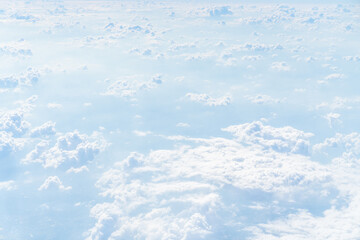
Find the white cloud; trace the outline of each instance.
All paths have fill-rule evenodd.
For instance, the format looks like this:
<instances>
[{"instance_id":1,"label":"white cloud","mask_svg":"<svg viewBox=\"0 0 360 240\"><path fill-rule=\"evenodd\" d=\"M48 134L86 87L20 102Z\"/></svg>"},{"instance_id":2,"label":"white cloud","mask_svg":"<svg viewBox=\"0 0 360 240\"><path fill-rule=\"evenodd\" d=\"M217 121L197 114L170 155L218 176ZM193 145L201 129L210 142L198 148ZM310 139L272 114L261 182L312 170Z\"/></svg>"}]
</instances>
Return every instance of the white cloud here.
<instances>
[{"instance_id":1,"label":"white cloud","mask_svg":"<svg viewBox=\"0 0 360 240\"><path fill-rule=\"evenodd\" d=\"M187 97L192 101L202 103L209 106L224 106L229 105L231 101L231 97L228 95L222 97L216 98L214 98L206 94L187 93L186 96Z\"/></svg>"},{"instance_id":2,"label":"white cloud","mask_svg":"<svg viewBox=\"0 0 360 240\"><path fill-rule=\"evenodd\" d=\"M54 135L56 133L55 126L56 123L52 122L53 121L48 121L42 125L31 130L30 135L32 137L44 137Z\"/></svg>"},{"instance_id":3,"label":"white cloud","mask_svg":"<svg viewBox=\"0 0 360 240\"><path fill-rule=\"evenodd\" d=\"M263 56L259 55L249 55L247 56L243 56L241 59L241 60L246 61L257 61L263 59Z\"/></svg>"},{"instance_id":4,"label":"white cloud","mask_svg":"<svg viewBox=\"0 0 360 240\"><path fill-rule=\"evenodd\" d=\"M180 122L175 125L178 127L189 127L191 126L187 123Z\"/></svg>"},{"instance_id":5,"label":"white cloud","mask_svg":"<svg viewBox=\"0 0 360 240\"><path fill-rule=\"evenodd\" d=\"M57 103L48 103L47 106L49 109L61 109L63 106L61 104Z\"/></svg>"},{"instance_id":6,"label":"white cloud","mask_svg":"<svg viewBox=\"0 0 360 240\"><path fill-rule=\"evenodd\" d=\"M328 122L328 123L331 128L334 127L335 124L340 124L342 121L339 119L341 115L338 113L329 113L324 116L324 117Z\"/></svg>"},{"instance_id":7,"label":"white cloud","mask_svg":"<svg viewBox=\"0 0 360 240\"><path fill-rule=\"evenodd\" d=\"M22 75L12 75L0 78L0 88L6 88L10 89L15 88L22 86L31 86L36 83L39 79L40 77L40 73L39 71L32 68L28 68L26 72L21 74Z\"/></svg>"},{"instance_id":8,"label":"white cloud","mask_svg":"<svg viewBox=\"0 0 360 240\"><path fill-rule=\"evenodd\" d=\"M10 181L6 181L0 182L0 190L10 191L16 189L16 186L14 181L12 180L8 180Z\"/></svg>"},{"instance_id":9,"label":"white cloud","mask_svg":"<svg viewBox=\"0 0 360 240\"><path fill-rule=\"evenodd\" d=\"M290 68L286 62L273 62L271 66L271 69L278 71L290 71Z\"/></svg>"},{"instance_id":10,"label":"white cloud","mask_svg":"<svg viewBox=\"0 0 360 240\"><path fill-rule=\"evenodd\" d=\"M280 99L274 98L270 96L261 94L254 96L245 96L245 98L249 100L253 103L260 104L275 104L280 103L285 99Z\"/></svg>"},{"instance_id":11,"label":"white cloud","mask_svg":"<svg viewBox=\"0 0 360 240\"><path fill-rule=\"evenodd\" d=\"M18 102L21 106L17 109L13 110L6 110L0 111L0 131L4 131L12 133L15 137L21 136L21 135L25 134L29 127L30 127L30 123L24 120L24 115L30 111L34 107L33 103L36 99L38 97L34 96L29 98L26 101Z\"/></svg>"},{"instance_id":12,"label":"white cloud","mask_svg":"<svg viewBox=\"0 0 360 240\"><path fill-rule=\"evenodd\" d=\"M327 108L331 110L340 110L344 109L351 110L352 108L357 106L360 102L360 98L358 97L342 97L336 96L333 100L332 102L323 102L315 106L317 107L314 108L318 109L322 109Z\"/></svg>"},{"instance_id":13,"label":"white cloud","mask_svg":"<svg viewBox=\"0 0 360 240\"><path fill-rule=\"evenodd\" d=\"M233 13L231 11L229 6L223 6L221 7L215 7L209 10L209 15L212 17L219 17L225 15L232 15Z\"/></svg>"},{"instance_id":14,"label":"white cloud","mask_svg":"<svg viewBox=\"0 0 360 240\"><path fill-rule=\"evenodd\" d=\"M344 78L344 74L336 73L332 73L334 74L331 74L325 77L325 80L336 80Z\"/></svg>"},{"instance_id":15,"label":"white cloud","mask_svg":"<svg viewBox=\"0 0 360 240\"><path fill-rule=\"evenodd\" d=\"M31 124L24 119L24 115L30 112L34 106L33 104L36 100L38 96L33 96L23 101L15 102L21 106L14 110L1 110L0 113L0 153L9 153L17 150L23 147L27 140L24 135L28 130Z\"/></svg>"},{"instance_id":16,"label":"white cloud","mask_svg":"<svg viewBox=\"0 0 360 240\"><path fill-rule=\"evenodd\" d=\"M140 136L141 137L146 136L152 134L152 132L150 131L144 131L134 130L133 132L136 136Z\"/></svg>"},{"instance_id":17,"label":"white cloud","mask_svg":"<svg viewBox=\"0 0 360 240\"><path fill-rule=\"evenodd\" d=\"M65 191L70 190L73 188L70 186L65 187L61 181L58 176L49 176L44 182L38 189L40 191L49 189L54 188L58 188L60 190Z\"/></svg>"},{"instance_id":18,"label":"white cloud","mask_svg":"<svg viewBox=\"0 0 360 240\"><path fill-rule=\"evenodd\" d=\"M56 168L60 165L66 163L75 163L79 164L89 161L93 160L95 156L105 149L108 144L99 132L95 132L90 136L84 134L80 134L76 129L75 131L66 133L61 135L57 138L56 142L51 148L49 141L42 141L29 153L26 156L21 162L25 164L36 162L42 163L45 168L50 167Z\"/></svg>"},{"instance_id":19,"label":"white cloud","mask_svg":"<svg viewBox=\"0 0 360 240\"><path fill-rule=\"evenodd\" d=\"M223 130L231 133L235 136L241 141L250 144L259 144L266 148L270 148L276 151L283 152L289 152L298 153L306 155L308 154L309 141L308 139L313 136L313 134L304 132L288 126L280 128L276 128L269 126L265 126L260 120L255 122L242 124L240 125L236 125L225 128Z\"/></svg>"},{"instance_id":20,"label":"white cloud","mask_svg":"<svg viewBox=\"0 0 360 240\"><path fill-rule=\"evenodd\" d=\"M23 146L26 141L20 138L14 138L12 134L4 131L0 131L0 153L5 153L12 152L23 147Z\"/></svg>"},{"instance_id":21,"label":"white cloud","mask_svg":"<svg viewBox=\"0 0 360 240\"><path fill-rule=\"evenodd\" d=\"M352 61L356 62L360 61L360 56L347 56L343 58L345 59L344 60L348 61Z\"/></svg>"},{"instance_id":22,"label":"white cloud","mask_svg":"<svg viewBox=\"0 0 360 240\"><path fill-rule=\"evenodd\" d=\"M85 165L83 166L82 166L78 168L71 167L71 168L66 171L66 173L75 173L75 174L86 171L87 172L89 172L89 170Z\"/></svg>"},{"instance_id":23,"label":"white cloud","mask_svg":"<svg viewBox=\"0 0 360 240\"><path fill-rule=\"evenodd\" d=\"M153 76L151 80L145 81L147 80L138 80L142 78L143 77L137 76L125 77L125 78L112 83L103 94L104 95L109 95L123 97L134 97L138 91L151 89L156 87L162 83L162 77L160 74L156 74L158 75Z\"/></svg>"},{"instance_id":24,"label":"white cloud","mask_svg":"<svg viewBox=\"0 0 360 240\"><path fill-rule=\"evenodd\" d=\"M240 51L247 51L264 52L276 50L282 50L283 48L283 46L279 44L276 45L272 44L253 43L244 43L246 44L239 45L235 45L228 49L227 51L233 52Z\"/></svg>"},{"instance_id":25,"label":"white cloud","mask_svg":"<svg viewBox=\"0 0 360 240\"><path fill-rule=\"evenodd\" d=\"M25 48L21 47L21 45L17 43L13 44L7 45L0 45L0 55L7 55L15 57L19 56L22 57L26 57L31 56L33 55L32 51L28 48Z\"/></svg>"},{"instance_id":26,"label":"white cloud","mask_svg":"<svg viewBox=\"0 0 360 240\"><path fill-rule=\"evenodd\" d=\"M327 154L333 151L328 151L330 148L337 149L338 156L332 159L331 163L327 167L331 177L328 185L332 185L339 193L334 196L330 197L330 206L320 213L316 215L305 209L298 209L293 213L291 213L284 217L248 228L254 235L253 239L293 239L297 240L304 239L356 239L360 238L360 232L358 229L360 218L359 208L360 196L360 188L357 183L360 181L359 173L360 167L359 159L360 153L360 138L359 133L352 133L347 135L337 134L331 138L327 138L324 142L314 146L314 150ZM328 195L322 190L323 194Z\"/></svg>"},{"instance_id":27,"label":"white cloud","mask_svg":"<svg viewBox=\"0 0 360 240\"><path fill-rule=\"evenodd\" d=\"M205 239L217 235L225 226L230 227L234 219L232 214L241 214L235 205L239 204L235 198L226 198L227 190L230 187L232 193L244 191L258 190L263 193L272 193L286 196L291 192L300 192L305 195L314 193L306 193L308 186L316 186L325 182L329 174L326 168L304 156L297 153L306 153L307 139L312 135L290 127L278 128L264 126L258 122L228 127L224 130L234 134L236 138L189 138L180 136L168 139L188 143L171 150L158 150L152 151L147 155L133 153L127 158L117 163L114 168L104 173L96 184L101 190L104 197L113 198L112 202L99 203L92 208L91 215L98 221L88 232L88 240L103 237L110 239L139 237L149 239L165 238L170 239Z\"/></svg>"}]
</instances>

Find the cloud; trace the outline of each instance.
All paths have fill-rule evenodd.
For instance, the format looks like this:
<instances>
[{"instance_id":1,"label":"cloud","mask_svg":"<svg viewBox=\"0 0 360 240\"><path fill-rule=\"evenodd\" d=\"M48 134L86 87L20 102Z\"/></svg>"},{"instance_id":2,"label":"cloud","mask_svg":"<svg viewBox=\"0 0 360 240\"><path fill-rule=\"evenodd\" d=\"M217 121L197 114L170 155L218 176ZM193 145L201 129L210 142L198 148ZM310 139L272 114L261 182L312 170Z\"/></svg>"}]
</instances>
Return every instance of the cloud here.
<instances>
[{"instance_id":1,"label":"cloud","mask_svg":"<svg viewBox=\"0 0 360 240\"><path fill-rule=\"evenodd\" d=\"M236 45L235 45L226 50L231 52L244 51L249 51L260 52L264 52L276 50L282 50L283 48L283 46L279 44L276 45L272 44L253 43L244 43L246 44Z\"/></svg>"},{"instance_id":2,"label":"cloud","mask_svg":"<svg viewBox=\"0 0 360 240\"><path fill-rule=\"evenodd\" d=\"M187 93L186 96L188 98L192 101L202 103L205 105L210 106L224 106L229 105L231 101L231 97L228 95L222 97L216 98L214 98L206 94Z\"/></svg>"},{"instance_id":3,"label":"cloud","mask_svg":"<svg viewBox=\"0 0 360 240\"><path fill-rule=\"evenodd\" d=\"M15 88L23 86L31 86L37 82L39 80L40 76L40 72L34 69L30 68L28 68L26 72L21 74L22 75L12 75L0 78L0 88L12 89Z\"/></svg>"},{"instance_id":4,"label":"cloud","mask_svg":"<svg viewBox=\"0 0 360 240\"><path fill-rule=\"evenodd\" d=\"M267 95L258 94L260 95L252 96L245 96L245 98L249 100L253 103L258 104L275 104L280 103L284 100L282 99L277 99Z\"/></svg>"},{"instance_id":5,"label":"cloud","mask_svg":"<svg viewBox=\"0 0 360 240\"><path fill-rule=\"evenodd\" d=\"M338 113L329 113L323 117L327 120L330 127L330 128L334 127L335 124L340 124L342 121L339 119L341 115Z\"/></svg>"},{"instance_id":6,"label":"cloud","mask_svg":"<svg viewBox=\"0 0 360 240\"><path fill-rule=\"evenodd\" d=\"M331 74L325 77L325 80L336 80L344 78L344 74L336 73L332 73L334 74Z\"/></svg>"},{"instance_id":7,"label":"cloud","mask_svg":"<svg viewBox=\"0 0 360 240\"><path fill-rule=\"evenodd\" d=\"M75 174L86 171L87 172L89 172L89 170L85 165L83 166L82 166L78 168L71 167L71 168L66 171L66 173L75 173Z\"/></svg>"},{"instance_id":8,"label":"cloud","mask_svg":"<svg viewBox=\"0 0 360 240\"><path fill-rule=\"evenodd\" d=\"M140 76L135 76L127 77L122 80L119 80L112 83L103 94L104 95L116 96L123 97L133 97L141 90L146 90L151 89L156 87L162 83L162 76L160 74L154 75L150 81L143 81L139 80Z\"/></svg>"},{"instance_id":9,"label":"cloud","mask_svg":"<svg viewBox=\"0 0 360 240\"><path fill-rule=\"evenodd\" d=\"M350 110L354 107L356 107L360 101L360 98L358 97L342 97L336 96L333 100L332 102L323 102L317 105L316 105L315 109L321 109L340 110L344 110L342 109Z\"/></svg>"},{"instance_id":10,"label":"cloud","mask_svg":"<svg viewBox=\"0 0 360 240\"><path fill-rule=\"evenodd\" d=\"M270 148L276 151L283 152L287 152L298 153L306 155L308 154L309 142L309 138L313 136L313 134L304 132L288 126L280 128L276 128L269 126L263 125L263 123L259 121L237 125L230 126L221 130L229 132L236 136L241 141L250 144L257 144L261 145L266 148Z\"/></svg>"},{"instance_id":11,"label":"cloud","mask_svg":"<svg viewBox=\"0 0 360 240\"><path fill-rule=\"evenodd\" d=\"M133 132L136 136L140 136L141 137L146 136L152 134L152 132L150 131L144 131L134 130Z\"/></svg>"},{"instance_id":12,"label":"cloud","mask_svg":"<svg viewBox=\"0 0 360 240\"><path fill-rule=\"evenodd\" d=\"M54 188L58 188L60 190L65 191L70 190L73 188L70 186L65 187L62 183L58 176L49 176L44 182L38 189L40 191L46 190Z\"/></svg>"},{"instance_id":13,"label":"cloud","mask_svg":"<svg viewBox=\"0 0 360 240\"><path fill-rule=\"evenodd\" d=\"M241 215L240 207L246 203L253 204L243 199L240 203L236 196L244 191L259 191L255 194L264 197L268 194L278 194L280 199L294 192L299 192L305 196L311 196L316 193L307 192L308 188L319 186L327 181L329 174L327 169L319 164L311 161L307 156L301 155L308 143L306 139L312 135L290 127L276 128L255 122L241 125L231 126L223 130L234 134L234 138L190 138L179 136L171 139L178 142L176 149L164 150L155 150L146 155L134 152L125 159L116 163L113 168L103 173L96 185L101 191L101 195L113 201L96 204L91 210L91 216L95 218L97 222L87 233L87 240L103 238L110 239L139 237L149 239L165 238L170 239L214 239L222 235L224 227L230 231L241 232L241 227L233 225L234 221L246 222L246 216Z\"/></svg>"},{"instance_id":14,"label":"cloud","mask_svg":"<svg viewBox=\"0 0 360 240\"><path fill-rule=\"evenodd\" d=\"M290 68L286 62L273 62L271 66L271 69L278 71L290 71Z\"/></svg>"},{"instance_id":15,"label":"cloud","mask_svg":"<svg viewBox=\"0 0 360 240\"><path fill-rule=\"evenodd\" d=\"M93 160L95 157L97 155L106 148L108 144L99 132L95 132L90 136L84 134L80 134L76 129L75 131L62 134L57 138L56 143L52 146L50 145L50 141L41 141L35 148L35 149L28 153L21 163L27 164L32 163L42 163L43 167L52 167L56 168L62 164L66 163L68 164L72 164L76 163L79 164Z\"/></svg>"},{"instance_id":16,"label":"cloud","mask_svg":"<svg viewBox=\"0 0 360 240\"><path fill-rule=\"evenodd\" d=\"M14 57L28 57L33 55L32 51L26 45L23 41L18 41L20 42L16 42L5 44L1 44L0 47L0 55L6 55Z\"/></svg>"},{"instance_id":17,"label":"cloud","mask_svg":"<svg viewBox=\"0 0 360 240\"><path fill-rule=\"evenodd\" d=\"M18 102L21 106L18 108L14 110L2 111L0 111L0 131L3 131L8 132L13 134L13 136L17 137L21 136L26 133L30 126L30 123L24 120L24 114L29 112L33 107L33 103L36 99L38 97L34 96L27 99L27 100L23 102Z\"/></svg>"},{"instance_id":18,"label":"cloud","mask_svg":"<svg viewBox=\"0 0 360 240\"><path fill-rule=\"evenodd\" d=\"M297 211L288 215L266 223L259 224L247 229L254 235L252 239L312 239L359 239L360 233L357 229L360 218L359 210L360 194L360 188L357 183L360 179L358 172L360 169L359 159L360 153L360 134L355 132L347 135L337 134L331 138L327 138L323 143L315 144L314 150L328 154L334 151L328 148L332 148L338 150L331 162L327 167L331 177L328 184L336 188L339 193L330 197L330 206L324 210L321 214L315 214L306 209L297 209ZM326 193L323 189L319 194Z\"/></svg>"},{"instance_id":19,"label":"cloud","mask_svg":"<svg viewBox=\"0 0 360 240\"><path fill-rule=\"evenodd\" d=\"M352 61L356 62L360 61L360 56L347 56L343 58L345 59L344 60L348 61Z\"/></svg>"},{"instance_id":20,"label":"cloud","mask_svg":"<svg viewBox=\"0 0 360 240\"><path fill-rule=\"evenodd\" d=\"M224 6L220 7L215 7L209 10L209 15L212 17L219 17L225 15L230 15L234 14L230 11L230 7L228 6Z\"/></svg>"},{"instance_id":21,"label":"cloud","mask_svg":"<svg viewBox=\"0 0 360 240\"><path fill-rule=\"evenodd\" d=\"M61 109L63 106L61 104L57 103L48 103L47 106L49 109Z\"/></svg>"},{"instance_id":22,"label":"cloud","mask_svg":"<svg viewBox=\"0 0 360 240\"><path fill-rule=\"evenodd\" d=\"M33 104L36 100L38 96L33 96L23 101L16 102L21 106L14 110L4 110L0 111L0 154L6 154L15 151L22 148L27 141L24 135L28 130L31 124L24 119L24 115L30 111L31 111L34 106Z\"/></svg>"},{"instance_id":23,"label":"cloud","mask_svg":"<svg viewBox=\"0 0 360 240\"><path fill-rule=\"evenodd\" d=\"M175 125L178 127L182 127L182 128L186 127L186 128L191 126L187 123L180 122Z\"/></svg>"},{"instance_id":24,"label":"cloud","mask_svg":"<svg viewBox=\"0 0 360 240\"><path fill-rule=\"evenodd\" d=\"M14 138L12 134L4 131L0 131L0 153L9 153L17 150L22 148L25 142L25 140L17 138Z\"/></svg>"},{"instance_id":25,"label":"cloud","mask_svg":"<svg viewBox=\"0 0 360 240\"><path fill-rule=\"evenodd\" d=\"M10 181L6 181L0 182L0 191L3 190L8 191L15 190L17 188L14 181L12 180L8 180Z\"/></svg>"},{"instance_id":26,"label":"cloud","mask_svg":"<svg viewBox=\"0 0 360 240\"><path fill-rule=\"evenodd\" d=\"M40 126L31 130L30 135L32 137L44 137L54 135L56 133L55 126L56 123L52 122L53 121L49 121Z\"/></svg>"}]
</instances>

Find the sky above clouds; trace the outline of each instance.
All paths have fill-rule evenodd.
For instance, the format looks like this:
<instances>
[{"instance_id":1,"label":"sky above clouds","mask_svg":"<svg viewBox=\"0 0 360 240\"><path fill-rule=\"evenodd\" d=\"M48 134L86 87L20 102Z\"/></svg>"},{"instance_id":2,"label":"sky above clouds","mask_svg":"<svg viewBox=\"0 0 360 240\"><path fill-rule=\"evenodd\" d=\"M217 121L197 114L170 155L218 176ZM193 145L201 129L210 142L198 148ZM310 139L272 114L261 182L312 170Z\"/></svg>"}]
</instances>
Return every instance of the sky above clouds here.
<instances>
[{"instance_id":1,"label":"sky above clouds","mask_svg":"<svg viewBox=\"0 0 360 240\"><path fill-rule=\"evenodd\" d=\"M359 185L360 155L360 101L358 77L360 73L360 6L358 1L120 1L18 0L20 1L0 1L0 239L82 239L86 240L155 239L191 240L206 239L293 239L360 239L360 189Z\"/></svg>"}]
</instances>

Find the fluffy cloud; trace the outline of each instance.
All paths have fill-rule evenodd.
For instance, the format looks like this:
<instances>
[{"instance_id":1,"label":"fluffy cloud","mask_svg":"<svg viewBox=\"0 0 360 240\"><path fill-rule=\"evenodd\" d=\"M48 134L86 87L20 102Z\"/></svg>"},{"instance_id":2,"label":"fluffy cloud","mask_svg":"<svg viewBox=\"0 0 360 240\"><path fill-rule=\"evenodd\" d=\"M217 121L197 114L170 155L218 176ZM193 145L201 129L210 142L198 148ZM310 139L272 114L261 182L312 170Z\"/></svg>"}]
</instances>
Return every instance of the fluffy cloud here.
<instances>
[{"instance_id":1,"label":"fluffy cloud","mask_svg":"<svg viewBox=\"0 0 360 240\"><path fill-rule=\"evenodd\" d=\"M0 182L0 190L3 190L8 191L16 189L16 186L14 181L12 180L8 180L10 181L6 181Z\"/></svg>"},{"instance_id":2,"label":"fluffy cloud","mask_svg":"<svg viewBox=\"0 0 360 240\"><path fill-rule=\"evenodd\" d=\"M58 188L60 190L65 191L70 190L73 188L70 186L65 187L61 181L58 176L49 176L44 182L38 189L40 191L49 189L54 188Z\"/></svg>"},{"instance_id":3,"label":"fluffy cloud","mask_svg":"<svg viewBox=\"0 0 360 240\"><path fill-rule=\"evenodd\" d=\"M4 110L0 111L0 153L9 153L18 149L22 147L26 141L26 139L22 137L28 130L31 124L25 120L23 116L31 110L32 110L34 101L36 101L37 97L33 96L24 101L18 102L20 105L20 107L14 110Z\"/></svg>"},{"instance_id":4,"label":"fluffy cloud","mask_svg":"<svg viewBox=\"0 0 360 240\"><path fill-rule=\"evenodd\" d=\"M80 134L76 129L75 131L66 133L61 135L57 138L56 142L52 147L50 141L42 141L36 145L35 149L30 152L26 156L22 161L24 164L36 162L41 163L45 168L50 167L56 168L60 165L67 162L70 163L82 163L93 160L95 156L106 148L107 143L102 136L98 132L94 132L91 136L84 134Z\"/></svg>"},{"instance_id":5,"label":"fluffy cloud","mask_svg":"<svg viewBox=\"0 0 360 240\"><path fill-rule=\"evenodd\" d=\"M55 127L55 123L50 121L47 122L40 126L31 130L30 136L33 137L44 137L54 135L56 132Z\"/></svg>"},{"instance_id":6,"label":"fluffy cloud","mask_svg":"<svg viewBox=\"0 0 360 240\"><path fill-rule=\"evenodd\" d=\"M25 141L23 139L15 138L11 135L13 134L4 131L0 131L0 153L8 153L16 150L22 147L23 146Z\"/></svg>"},{"instance_id":7,"label":"fluffy cloud","mask_svg":"<svg viewBox=\"0 0 360 240\"><path fill-rule=\"evenodd\" d=\"M23 86L31 86L36 83L39 79L40 75L39 71L36 70L32 68L28 68L26 72L21 74L22 75L12 75L0 78L0 88L4 88L9 89L18 87Z\"/></svg>"},{"instance_id":8,"label":"fluffy cloud","mask_svg":"<svg viewBox=\"0 0 360 240\"><path fill-rule=\"evenodd\" d=\"M85 165L83 166L82 166L78 168L71 167L71 168L66 171L66 173L75 173L75 174L86 171L87 172L89 172L89 170Z\"/></svg>"},{"instance_id":9,"label":"fluffy cloud","mask_svg":"<svg viewBox=\"0 0 360 240\"><path fill-rule=\"evenodd\" d=\"M264 197L268 194L277 194L285 196L294 192L301 192L304 196L314 194L310 192L306 192L309 186L319 186L328 180L329 174L326 168L312 161L307 156L301 155L308 143L307 139L312 135L290 127L276 128L269 126L264 126L258 122L228 127L224 130L233 133L235 138L189 138L180 136L168 138L173 140L188 143L183 144L172 150L159 150L153 151L146 155L135 153L130 154L126 159L115 164L114 168L104 173L97 183L97 187L101 189L103 196L113 198L112 202L99 203L92 208L91 215L98 221L88 232L88 240L99 239L145 238L150 239L211 239L220 236L224 228L234 231L240 231L241 227L234 223L235 219L246 222L246 216L234 217L242 213L236 205L252 204L244 201L240 204L235 196L243 191L259 191ZM234 198L227 196L233 194Z\"/></svg>"},{"instance_id":10,"label":"fluffy cloud","mask_svg":"<svg viewBox=\"0 0 360 240\"><path fill-rule=\"evenodd\" d=\"M344 74L336 73L332 73L334 74L331 74L325 77L325 80L336 80L344 78Z\"/></svg>"},{"instance_id":11,"label":"fluffy cloud","mask_svg":"<svg viewBox=\"0 0 360 240\"><path fill-rule=\"evenodd\" d=\"M26 57L31 56L33 55L31 50L27 48L20 48L16 46L2 45L4 46L0 46L0 55L9 55L15 57L19 56L22 57Z\"/></svg>"},{"instance_id":12,"label":"fluffy cloud","mask_svg":"<svg viewBox=\"0 0 360 240\"><path fill-rule=\"evenodd\" d=\"M123 97L134 97L138 91L142 90L151 89L156 87L160 84L162 83L162 76L158 74L154 76L153 76L151 80L147 81L142 81L137 78L142 78L138 76L127 77L127 78L120 80L119 80L111 84L108 87L106 91L103 95L109 95Z\"/></svg>"},{"instance_id":13,"label":"fluffy cloud","mask_svg":"<svg viewBox=\"0 0 360 240\"><path fill-rule=\"evenodd\" d=\"M222 97L216 98L214 98L206 94L187 93L186 96L187 97L192 101L202 103L209 106L224 106L229 105L231 101L231 97L228 95Z\"/></svg>"},{"instance_id":14,"label":"fluffy cloud","mask_svg":"<svg viewBox=\"0 0 360 240\"><path fill-rule=\"evenodd\" d=\"M244 96L253 103L260 104L274 104L279 103L283 100L281 99L274 98L268 95L258 94L260 95L252 96Z\"/></svg>"},{"instance_id":15,"label":"fluffy cloud","mask_svg":"<svg viewBox=\"0 0 360 240\"><path fill-rule=\"evenodd\" d=\"M211 17L219 17L223 15L230 15L234 14L230 11L230 7L228 6L223 6L221 7L214 7L214 8L209 10L209 13Z\"/></svg>"},{"instance_id":16,"label":"fluffy cloud","mask_svg":"<svg viewBox=\"0 0 360 240\"><path fill-rule=\"evenodd\" d=\"M324 117L328 122L329 126L332 128L334 125L342 123L341 122L340 117L341 115L337 113L329 113L324 116Z\"/></svg>"},{"instance_id":17,"label":"fluffy cloud","mask_svg":"<svg viewBox=\"0 0 360 240\"><path fill-rule=\"evenodd\" d=\"M287 152L298 153L306 155L308 154L309 142L309 138L314 135L311 133L306 133L302 131L296 129L289 126L280 128L276 128L269 126L264 126L262 122L257 121L255 122L242 124L240 125L236 125L225 128L223 130L231 133L235 136L241 141L250 144L258 144L266 148L266 149L270 148L276 151L283 152Z\"/></svg>"},{"instance_id":18,"label":"fluffy cloud","mask_svg":"<svg viewBox=\"0 0 360 240\"><path fill-rule=\"evenodd\" d=\"M279 219L248 228L254 235L253 239L293 239L297 240L304 239L356 239L360 238L359 224L360 218L359 210L360 192L360 188L357 183L360 179L358 172L360 169L359 157L360 153L360 138L359 133L352 133L347 135L337 134L332 138L325 139L323 143L318 144L314 146L315 150L327 154L332 151L328 148L332 148L337 150L336 156L327 167L331 178L330 184L337 188L338 194L330 198L330 207L324 210L320 215L316 215L305 209L298 209L296 212Z\"/></svg>"},{"instance_id":19,"label":"fluffy cloud","mask_svg":"<svg viewBox=\"0 0 360 240\"><path fill-rule=\"evenodd\" d=\"M271 66L271 69L278 71L290 71L290 68L286 62L273 62Z\"/></svg>"}]
</instances>

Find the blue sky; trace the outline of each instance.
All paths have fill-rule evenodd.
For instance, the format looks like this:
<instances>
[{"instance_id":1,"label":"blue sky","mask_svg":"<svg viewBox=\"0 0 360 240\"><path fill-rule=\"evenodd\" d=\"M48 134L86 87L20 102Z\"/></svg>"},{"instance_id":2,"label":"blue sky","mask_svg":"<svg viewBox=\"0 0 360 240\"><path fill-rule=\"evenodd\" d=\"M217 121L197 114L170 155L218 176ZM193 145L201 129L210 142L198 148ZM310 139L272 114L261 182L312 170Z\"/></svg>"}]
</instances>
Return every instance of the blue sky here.
<instances>
[{"instance_id":1,"label":"blue sky","mask_svg":"<svg viewBox=\"0 0 360 240\"><path fill-rule=\"evenodd\" d=\"M0 194L0 239L182 239L360 239L359 225L360 215L358 178L360 146L359 109L360 99L358 82L360 57L359 40L359 1L246 1L1 1L0 7Z\"/></svg>"}]
</instances>

